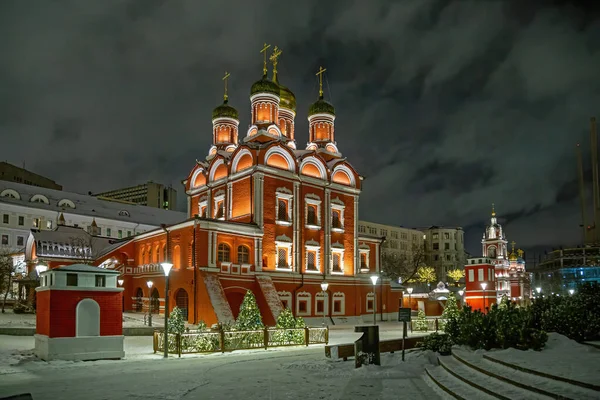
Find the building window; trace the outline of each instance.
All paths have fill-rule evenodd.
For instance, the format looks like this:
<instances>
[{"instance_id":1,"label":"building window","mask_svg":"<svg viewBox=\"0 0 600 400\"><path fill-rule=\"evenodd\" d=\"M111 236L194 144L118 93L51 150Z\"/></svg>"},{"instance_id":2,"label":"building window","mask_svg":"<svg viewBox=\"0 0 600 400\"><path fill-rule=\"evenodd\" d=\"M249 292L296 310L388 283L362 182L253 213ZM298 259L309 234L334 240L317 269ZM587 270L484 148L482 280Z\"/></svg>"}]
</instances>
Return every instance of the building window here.
<instances>
[{"instance_id":1,"label":"building window","mask_svg":"<svg viewBox=\"0 0 600 400\"><path fill-rule=\"evenodd\" d=\"M333 314L336 315L344 315L345 313L345 297L344 293L339 292L333 294L332 302L333 308Z\"/></svg>"},{"instance_id":2,"label":"building window","mask_svg":"<svg viewBox=\"0 0 600 400\"><path fill-rule=\"evenodd\" d=\"M307 270L312 271L316 271L318 270L317 265L317 251L315 250L309 250L307 251L306 262L306 266Z\"/></svg>"},{"instance_id":3,"label":"building window","mask_svg":"<svg viewBox=\"0 0 600 400\"><path fill-rule=\"evenodd\" d=\"M444 248L445 250L449 250L450 249L450 245L447 241L445 244L444 242Z\"/></svg>"},{"instance_id":4,"label":"building window","mask_svg":"<svg viewBox=\"0 0 600 400\"><path fill-rule=\"evenodd\" d=\"M475 270L471 269L469 271L469 282L474 282L474 271Z\"/></svg>"},{"instance_id":5,"label":"building window","mask_svg":"<svg viewBox=\"0 0 600 400\"><path fill-rule=\"evenodd\" d=\"M123 232L122 230L118 230L118 237L120 240L123 236Z\"/></svg>"},{"instance_id":6,"label":"building window","mask_svg":"<svg viewBox=\"0 0 600 400\"><path fill-rule=\"evenodd\" d=\"M230 248L227 244L223 243L220 243L218 247L218 261L221 262L230 262Z\"/></svg>"},{"instance_id":7,"label":"building window","mask_svg":"<svg viewBox=\"0 0 600 400\"><path fill-rule=\"evenodd\" d=\"M111 228L107 228L106 231L106 235L107 237L111 237Z\"/></svg>"},{"instance_id":8,"label":"building window","mask_svg":"<svg viewBox=\"0 0 600 400\"><path fill-rule=\"evenodd\" d=\"M66 281L67 286L78 286L78 274L68 273L66 275Z\"/></svg>"},{"instance_id":9,"label":"building window","mask_svg":"<svg viewBox=\"0 0 600 400\"><path fill-rule=\"evenodd\" d=\"M446 261L451 261L451 255L447 254L449 255L446 255Z\"/></svg>"},{"instance_id":10,"label":"building window","mask_svg":"<svg viewBox=\"0 0 600 400\"><path fill-rule=\"evenodd\" d=\"M288 301L286 298L285 300L281 300L283 310L284 309L288 309L289 307Z\"/></svg>"},{"instance_id":11,"label":"building window","mask_svg":"<svg viewBox=\"0 0 600 400\"><path fill-rule=\"evenodd\" d=\"M376 306L375 303L374 294L372 293L368 293L366 299L366 311L369 312L373 312Z\"/></svg>"},{"instance_id":12,"label":"building window","mask_svg":"<svg viewBox=\"0 0 600 400\"><path fill-rule=\"evenodd\" d=\"M450 235L447 231L445 234L444 232L444 238L446 239L450 239Z\"/></svg>"},{"instance_id":13,"label":"building window","mask_svg":"<svg viewBox=\"0 0 600 400\"><path fill-rule=\"evenodd\" d=\"M337 253L333 253L332 258L332 272L342 272L341 261L341 254Z\"/></svg>"},{"instance_id":14,"label":"building window","mask_svg":"<svg viewBox=\"0 0 600 400\"><path fill-rule=\"evenodd\" d=\"M433 243L433 250L439 250L439 243Z\"/></svg>"},{"instance_id":15,"label":"building window","mask_svg":"<svg viewBox=\"0 0 600 400\"><path fill-rule=\"evenodd\" d=\"M398 232L396 231L391 231L391 238L396 239L398 239Z\"/></svg>"},{"instance_id":16,"label":"building window","mask_svg":"<svg viewBox=\"0 0 600 400\"><path fill-rule=\"evenodd\" d=\"M288 204L286 200L282 199L278 199L278 208L277 219L281 221L288 221L289 218L288 213Z\"/></svg>"},{"instance_id":17,"label":"building window","mask_svg":"<svg viewBox=\"0 0 600 400\"><path fill-rule=\"evenodd\" d=\"M305 300L300 300L298 306L298 312L301 313L307 313L307 301Z\"/></svg>"},{"instance_id":18,"label":"building window","mask_svg":"<svg viewBox=\"0 0 600 400\"><path fill-rule=\"evenodd\" d=\"M239 245L241 246L238 246L237 258L237 262L240 264L249 264L249 254L250 252L248 247L243 245Z\"/></svg>"},{"instance_id":19,"label":"building window","mask_svg":"<svg viewBox=\"0 0 600 400\"><path fill-rule=\"evenodd\" d=\"M439 259L439 255L434 255L434 261L438 261Z\"/></svg>"},{"instance_id":20,"label":"building window","mask_svg":"<svg viewBox=\"0 0 600 400\"><path fill-rule=\"evenodd\" d=\"M306 195L310 197L305 197L305 223L309 228L314 229L320 227L321 223L321 200L315 195Z\"/></svg>"},{"instance_id":21,"label":"building window","mask_svg":"<svg viewBox=\"0 0 600 400\"><path fill-rule=\"evenodd\" d=\"M7 214L3 214L3 223L5 224L9 224L9 215Z\"/></svg>"},{"instance_id":22,"label":"building window","mask_svg":"<svg viewBox=\"0 0 600 400\"><path fill-rule=\"evenodd\" d=\"M368 255L368 251L360 251L360 267L362 270L369 269Z\"/></svg>"},{"instance_id":23,"label":"building window","mask_svg":"<svg viewBox=\"0 0 600 400\"><path fill-rule=\"evenodd\" d=\"M95 275L95 287L106 287L106 277L103 275Z\"/></svg>"},{"instance_id":24,"label":"building window","mask_svg":"<svg viewBox=\"0 0 600 400\"><path fill-rule=\"evenodd\" d=\"M289 267L287 261L288 256L286 248L281 247L277 249L278 260L277 265L278 268L287 268Z\"/></svg>"},{"instance_id":25,"label":"building window","mask_svg":"<svg viewBox=\"0 0 600 400\"><path fill-rule=\"evenodd\" d=\"M23 216L19 216L18 219L18 225L20 226L24 226L24 218Z\"/></svg>"},{"instance_id":26,"label":"building window","mask_svg":"<svg viewBox=\"0 0 600 400\"><path fill-rule=\"evenodd\" d=\"M23 246L24 244L24 237L22 236L17 236L17 246Z\"/></svg>"},{"instance_id":27,"label":"building window","mask_svg":"<svg viewBox=\"0 0 600 400\"><path fill-rule=\"evenodd\" d=\"M337 229L341 229L342 227L342 218L341 216L342 212L341 210L333 209L332 212L332 228Z\"/></svg>"},{"instance_id":28,"label":"building window","mask_svg":"<svg viewBox=\"0 0 600 400\"><path fill-rule=\"evenodd\" d=\"M40 228L40 219L38 218L34 218L33 221L33 227L36 228Z\"/></svg>"},{"instance_id":29,"label":"building window","mask_svg":"<svg viewBox=\"0 0 600 400\"><path fill-rule=\"evenodd\" d=\"M127 237L131 237L132 236L132 232L128 230L127 233Z\"/></svg>"},{"instance_id":30,"label":"building window","mask_svg":"<svg viewBox=\"0 0 600 400\"><path fill-rule=\"evenodd\" d=\"M387 229L380 229L380 235L383 236L387 236L388 232Z\"/></svg>"},{"instance_id":31,"label":"building window","mask_svg":"<svg viewBox=\"0 0 600 400\"><path fill-rule=\"evenodd\" d=\"M478 268L478 281L482 282L483 280L484 282L484 271L481 267L479 270Z\"/></svg>"},{"instance_id":32,"label":"building window","mask_svg":"<svg viewBox=\"0 0 600 400\"><path fill-rule=\"evenodd\" d=\"M219 200L221 201L217 201L216 205L215 214L215 219L224 219L224 200Z\"/></svg>"},{"instance_id":33,"label":"building window","mask_svg":"<svg viewBox=\"0 0 600 400\"><path fill-rule=\"evenodd\" d=\"M432 239L437 240L439 238L439 234L437 233L433 233L432 235Z\"/></svg>"},{"instance_id":34,"label":"building window","mask_svg":"<svg viewBox=\"0 0 600 400\"><path fill-rule=\"evenodd\" d=\"M308 205L307 208L307 224L310 225L318 225L317 222L317 206L315 205Z\"/></svg>"},{"instance_id":35,"label":"building window","mask_svg":"<svg viewBox=\"0 0 600 400\"><path fill-rule=\"evenodd\" d=\"M324 312L324 300L322 299L317 299L316 302L316 314L318 315L322 315Z\"/></svg>"},{"instance_id":36,"label":"building window","mask_svg":"<svg viewBox=\"0 0 600 400\"><path fill-rule=\"evenodd\" d=\"M339 300L335 300L333 303L333 312L337 314L341 313L341 301Z\"/></svg>"},{"instance_id":37,"label":"building window","mask_svg":"<svg viewBox=\"0 0 600 400\"><path fill-rule=\"evenodd\" d=\"M365 233L366 231L366 227L363 225L359 225L358 232L361 233Z\"/></svg>"},{"instance_id":38,"label":"building window","mask_svg":"<svg viewBox=\"0 0 600 400\"><path fill-rule=\"evenodd\" d=\"M1 237L1 244L4 245L8 245L9 243L9 236L7 234L3 234Z\"/></svg>"},{"instance_id":39,"label":"building window","mask_svg":"<svg viewBox=\"0 0 600 400\"><path fill-rule=\"evenodd\" d=\"M369 227L369 234L374 235L378 234L377 233L377 229L372 227Z\"/></svg>"},{"instance_id":40,"label":"building window","mask_svg":"<svg viewBox=\"0 0 600 400\"><path fill-rule=\"evenodd\" d=\"M53 227L53 221L49 220L50 221L46 221L46 228L48 229L52 229Z\"/></svg>"},{"instance_id":41,"label":"building window","mask_svg":"<svg viewBox=\"0 0 600 400\"><path fill-rule=\"evenodd\" d=\"M310 293L304 292L299 292L296 297L296 305L297 315L302 316L310 316L311 312L311 297Z\"/></svg>"}]
</instances>

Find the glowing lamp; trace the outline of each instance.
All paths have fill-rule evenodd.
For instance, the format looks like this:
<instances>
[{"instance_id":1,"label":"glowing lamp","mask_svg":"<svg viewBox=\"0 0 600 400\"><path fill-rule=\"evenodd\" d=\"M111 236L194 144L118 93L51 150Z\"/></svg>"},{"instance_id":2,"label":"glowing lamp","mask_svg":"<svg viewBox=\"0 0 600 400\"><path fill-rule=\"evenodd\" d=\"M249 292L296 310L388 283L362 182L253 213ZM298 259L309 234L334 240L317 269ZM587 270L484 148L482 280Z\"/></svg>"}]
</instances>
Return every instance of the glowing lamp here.
<instances>
[{"instance_id":1,"label":"glowing lamp","mask_svg":"<svg viewBox=\"0 0 600 400\"><path fill-rule=\"evenodd\" d=\"M322 291L326 292L328 288L328 284L329 285L326 281L324 281L321 283L321 287Z\"/></svg>"},{"instance_id":2,"label":"glowing lamp","mask_svg":"<svg viewBox=\"0 0 600 400\"><path fill-rule=\"evenodd\" d=\"M122 279L118 279L118 282L119 286L123 286L124 282L124 280Z\"/></svg>"},{"instance_id":3,"label":"glowing lamp","mask_svg":"<svg viewBox=\"0 0 600 400\"><path fill-rule=\"evenodd\" d=\"M413 288L411 287L409 287L406 289L409 294L412 294L413 290Z\"/></svg>"},{"instance_id":4,"label":"glowing lamp","mask_svg":"<svg viewBox=\"0 0 600 400\"><path fill-rule=\"evenodd\" d=\"M153 282L151 281L147 281L147 285L149 289L152 288L153 284Z\"/></svg>"},{"instance_id":5,"label":"glowing lamp","mask_svg":"<svg viewBox=\"0 0 600 400\"><path fill-rule=\"evenodd\" d=\"M481 286L484 291L486 290L487 284L488 283L483 282L485 283L481 283Z\"/></svg>"},{"instance_id":6,"label":"glowing lamp","mask_svg":"<svg viewBox=\"0 0 600 400\"><path fill-rule=\"evenodd\" d=\"M168 262L162 262L161 265L163 269L165 276L168 276L173 266L173 264Z\"/></svg>"},{"instance_id":7,"label":"glowing lamp","mask_svg":"<svg viewBox=\"0 0 600 400\"><path fill-rule=\"evenodd\" d=\"M374 275L370 277L371 281L372 281L373 285L376 285L379 278L379 276L375 275Z\"/></svg>"}]
</instances>

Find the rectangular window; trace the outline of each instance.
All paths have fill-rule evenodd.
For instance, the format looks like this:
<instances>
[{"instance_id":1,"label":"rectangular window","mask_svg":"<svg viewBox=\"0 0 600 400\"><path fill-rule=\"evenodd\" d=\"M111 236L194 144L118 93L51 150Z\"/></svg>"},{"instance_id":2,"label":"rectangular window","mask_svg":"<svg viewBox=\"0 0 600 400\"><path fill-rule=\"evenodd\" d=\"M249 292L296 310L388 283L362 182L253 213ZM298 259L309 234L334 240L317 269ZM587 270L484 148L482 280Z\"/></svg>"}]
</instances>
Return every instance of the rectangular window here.
<instances>
[{"instance_id":1,"label":"rectangular window","mask_svg":"<svg viewBox=\"0 0 600 400\"><path fill-rule=\"evenodd\" d=\"M439 243L433 243L433 250L439 250Z\"/></svg>"},{"instance_id":2,"label":"rectangular window","mask_svg":"<svg viewBox=\"0 0 600 400\"><path fill-rule=\"evenodd\" d=\"M66 281L67 286L78 286L78 274L68 273L67 273L66 277L67 283Z\"/></svg>"},{"instance_id":3,"label":"rectangular window","mask_svg":"<svg viewBox=\"0 0 600 400\"><path fill-rule=\"evenodd\" d=\"M435 240L439 238L439 234L437 233L433 233L432 235L432 239L433 239Z\"/></svg>"},{"instance_id":4,"label":"rectangular window","mask_svg":"<svg viewBox=\"0 0 600 400\"><path fill-rule=\"evenodd\" d=\"M446 255L446 261L451 261L451 255L447 254L449 255Z\"/></svg>"},{"instance_id":5,"label":"rectangular window","mask_svg":"<svg viewBox=\"0 0 600 400\"><path fill-rule=\"evenodd\" d=\"M217 205L215 212L215 218L218 219L224 219L224 201L219 201L218 200Z\"/></svg>"},{"instance_id":6,"label":"rectangular window","mask_svg":"<svg viewBox=\"0 0 600 400\"><path fill-rule=\"evenodd\" d=\"M299 300L298 303L298 309L299 313L306 313L307 311L307 301L305 300Z\"/></svg>"},{"instance_id":7,"label":"rectangular window","mask_svg":"<svg viewBox=\"0 0 600 400\"><path fill-rule=\"evenodd\" d=\"M444 238L446 239L450 239L450 235L447 231L445 234L444 232Z\"/></svg>"},{"instance_id":8,"label":"rectangular window","mask_svg":"<svg viewBox=\"0 0 600 400\"><path fill-rule=\"evenodd\" d=\"M434 255L434 261L438 261L439 260L439 256L438 255Z\"/></svg>"},{"instance_id":9,"label":"rectangular window","mask_svg":"<svg viewBox=\"0 0 600 400\"><path fill-rule=\"evenodd\" d=\"M288 307L288 300L281 300L282 305L283 309L287 309Z\"/></svg>"},{"instance_id":10,"label":"rectangular window","mask_svg":"<svg viewBox=\"0 0 600 400\"><path fill-rule=\"evenodd\" d=\"M107 228L106 231L106 235L107 237L111 237L111 228Z\"/></svg>"},{"instance_id":11,"label":"rectangular window","mask_svg":"<svg viewBox=\"0 0 600 400\"><path fill-rule=\"evenodd\" d=\"M308 251L307 254L307 269L310 270L315 270L317 269L316 262L316 251Z\"/></svg>"},{"instance_id":12,"label":"rectangular window","mask_svg":"<svg viewBox=\"0 0 600 400\"><path fill-rule=\"evenodd\" d=\"M483 282L484 280L484 271L481 267L479 270L478 268L478 281Z\"/></svg>"},{"instance_id":13,"label":"rectangular window","mask_svg":"<svg viewBox=\"0 0 600 400\"><path fill-rule=\"evenodd\" d=\"M332 228L336 228L340 229L342 228L341 215L341 210L332 210Z\"/></svg>"},{"instance_id":14,"label":"rectangular window","mask_svg":"<svg viewBox=\"0 0 600 400\"><path fill-rule=\"evenodd\" d=\"M22 236L17 236L17 246L23 246L24 244L24 237Z\"/></svg>"},{"instance_id":15,"label":"rectangular window","mask_svg":"<svg viewBox=\"0 0 600 400\"><path fill-rule=\"evenodd\" d=\"M315 205L308 205L307 208L307 224L310 225L317 225L317 206Z\"/></svg>"},{"instance_id":16,"label":"rectangular window","mask_svg":"<svg viewBox=\"0 0 600 400\"><path fill-rule=\"evenodd\" d=\"M206 206L202 206L200 210L200 217L205 218L207 217L207 208Z\"/></svg>"},{"instance_id":17,"label":"rectangular window","mask_svg":"<svg viewBox=\"0 0 600 400\"><path fill-rule=\"evenodd\" d=\"M46 221L46 228L48 229L52 229L53 227L53 221L49 220L50 221Z\"/></svg>"},{"instance_id":18,"label":"rectangular window","mask_svg":"<svg viewBox=\"0 0 600 400\"><path fill-rule=\"evenodd\" d=\"M131 231L127 231L127 237L128 237L132 236L132 232Z\"/></svg>"},{"instance_id":19,"label":"rectangular window","mask_svg":"<svg viewBox=\"0 0 600 400\"><path fill-rule=\"evenodd\" d=\"M447 241L445 244L444 242L444 248L445 250L449 250L450 249L450 245Z\"/></svg>"},{"instance_id":20,"label":"rectangular window","mask_svg":"<svg viewBox=\"0 0 600 400\"><path fill-rule=\"evenodd\" d=\"M391 231L391 238L396 239L398 239L398 232L396 231Z\"/></svg>"},{"instance_id":21,"label":"rectangular window","mask_svg":"<svg viewBox=\"0 0 600 400\"><path fill-rule=\"evenodd\" d=\"M386 230L388 229L380 229L380 235L383 236L387 236L388 231Z\"/></svg>"},{"instance_id":22,"label":"rectangular window","mask_svg":"<svg viewBox=\"0 0 600 400\"><path fill-rule=\"evenodd\" d=\"M7 234L3 234L1 237L1 244L4 245L8 245L9 243L9 236Z\"/></svg>"},{"instance_id":23,"label":"rectangular window","mask_svg":"<svg viewBox=\"0 0 600 400\"><path fill-rule=\"evenodd\" d=\"M19 216L18 219L18 225L20 226L24 226L24 216Z\"/></svg>"},{"instance_id":24,"label":"rectangular window","mask_svg":"<svg viewBox=\"0 0 600 400\"><path fill-rule=\"evenodd\" d=\"M281 268L288 268L288 258L287 249L282 247L278 248L278 267Z\"/></svg>"},{"instance_id":25,"label":"rectangular window","mask_svg":"<svg viewBox=\"0 0 600 400\"><path fill-rule=\"evenodd\" d=\"M367 254L365 253L360 253L360 261L361 269L368 269Z\"/></svg>"},{"instance_id":26,"label":"rectangular window","mask_svg":"<svg viewBox=\"0 0 600 400\"><path fill-rule=\"evenodd\" d=\"M121 239L123 235L123 231L122 230L118 230L118 238Z\"/></svg>"},{"instance_id":27,"label":"rectangular window","mask_svg":"<svg viewBox=\"0 0 600 400\"><path fill-rule=\"evenodd\" d=\"M36 228L40 228L40 219L38 218L34 218L33 221L33 227Z\"/></svg>"},{"instance_id":28,"label":"rectangular window","mask_svg":"<svg viewBox=\"0 0 600 400\"><path fill-rule=\"evenodd\" d=\"M341 265L341 255L338 253L333 253L332 262L332 270L335 272L342 272Z\"/></svg>"},{"instance_id":29,"label":"rectangular window","mask_svg":"<svg viewBox=\"0 0 600 400\"><path fill-rule=\"evenodd\" d=\"M316 313L319 314L323 314L324 310L324 301L319 299L317 299L316 304Z\"/></svg>"},{"instance_id":30,"label":"rectangular window","mask_svg":"<svg viewBox=\"0 0 600 400\"><path fill-rule=\"evenodd\" d=\"M105 278L107 278L103 275L95 275L95 286L98 287L106 287L106 282Z\"/></svg>"},{"instance_id":31,"label":"rectangular window","mask_svg":"<svg viewBox=\"0 0 600 400\"><path fill-rule=\"evenodd\" d=\"M333 312L336 313L341 313L341 300L334 300L333 305Z\"/></svg>"},{"instance_id":32,"label":"rectangular window","mask_svg":"<svg viewBox=\"0 0 600 400\"><path fill-rule=\"evenodd\" d=\"M371 312L373 311L374 301L372 299L368 299L367 302L367 311L371 311Z\"/></svg>"},{"instance_id":33,"label":"rectangular window","mask_svg":"<svg viewBox=\"0 0 600 400\"><path fill-rule=\"evenodd\" d=\"M284 221L289 221L288 208L288 204L287 200L283 199L278 199L278 205L277 220Z\"/></svg>"},{"instance_id":34,"label":"rectangular window","mask_svg":"<svg viewBox=\"0 0 600 400\"><path fill-rule=\"evenodd\" d=\"M469 280L470 282L474 282L474 271L475 270L471 269L469 271Z\"/></svg>"},{"instance_id":35,"label":"rectangular window","mask_svg":"<svg viewBox=\"0 0 600 400\"><path fill-rule=\"evenodd\" d=\"M9 215L7 214L3 214L3 222L4 224L8 224L9 222Z\"/></svg>"},{"instance_id":36,"label":"rectangular window","mask_svg":"<svg viewBox=\"0 0 600 400\"><path fill-rule=\"evenodd\" d=\"M359 230L358 228L359 233L365 233L366 231L366 229L364 225L359 225Z\"/></svg>"}]
</instances>

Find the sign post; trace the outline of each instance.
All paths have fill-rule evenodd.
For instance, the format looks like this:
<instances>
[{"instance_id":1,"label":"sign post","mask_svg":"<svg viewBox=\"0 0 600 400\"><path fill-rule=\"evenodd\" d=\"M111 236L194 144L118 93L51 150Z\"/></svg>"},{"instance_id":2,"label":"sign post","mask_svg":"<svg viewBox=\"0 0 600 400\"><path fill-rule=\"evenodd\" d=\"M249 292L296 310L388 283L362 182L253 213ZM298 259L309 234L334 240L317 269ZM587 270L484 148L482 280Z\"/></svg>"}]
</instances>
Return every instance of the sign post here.
<instances>
[{"instance_id":1,"label":"sign post","mask_svg":"<svg viewBox=\"0 0 600 400\"><path fill-rule=\"evenodd\" d=\"M407 322L411 322L411 308L401 308L403 307L399 308L398 321L403 323L402 347L402 361L405 361L405 339L407 335Z\"/></svg>"}]
</instances>

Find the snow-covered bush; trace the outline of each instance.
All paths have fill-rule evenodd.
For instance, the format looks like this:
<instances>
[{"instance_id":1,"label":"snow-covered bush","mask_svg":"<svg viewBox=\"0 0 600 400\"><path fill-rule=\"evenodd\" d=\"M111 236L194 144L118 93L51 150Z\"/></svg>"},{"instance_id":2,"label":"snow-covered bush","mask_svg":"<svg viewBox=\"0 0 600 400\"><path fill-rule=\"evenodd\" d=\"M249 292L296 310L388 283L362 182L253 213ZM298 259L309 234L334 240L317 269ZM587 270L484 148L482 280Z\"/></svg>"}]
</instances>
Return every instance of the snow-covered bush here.
<instances>
[{"instance_id":1,"label":"snow-covered bush","mask_svg":"<svg viewBox=\"0 0 600 400\"><path fill-rule=\"evenodd\" d=\"M425 312L423 310L419 310L418 312L417 319L416 321L414 330L421 331L427 331L428 329L428 323Z\"/></svg>"}]
</instances>

